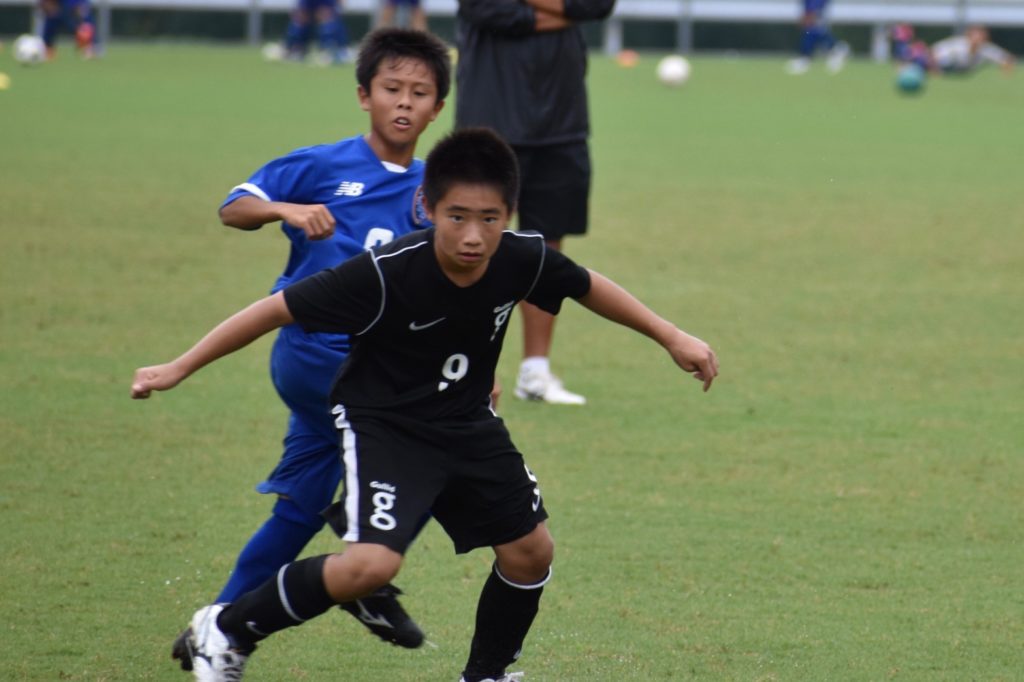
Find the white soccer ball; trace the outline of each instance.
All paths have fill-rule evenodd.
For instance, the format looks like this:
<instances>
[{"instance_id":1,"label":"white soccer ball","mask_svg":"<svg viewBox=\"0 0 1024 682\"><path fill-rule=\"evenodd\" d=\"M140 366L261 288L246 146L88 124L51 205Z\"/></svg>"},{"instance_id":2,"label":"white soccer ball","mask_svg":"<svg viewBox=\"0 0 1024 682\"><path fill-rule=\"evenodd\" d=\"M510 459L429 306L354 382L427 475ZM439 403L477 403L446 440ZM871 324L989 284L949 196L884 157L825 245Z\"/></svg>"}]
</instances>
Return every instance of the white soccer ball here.
<instances>
[{"instance_id":1,"label":"white soccer ball","mask_svg":"<svg viewBox=\"0 0 1024 682\"><path fill-rule=\"evenodd\" d=\"M33 35L25 34L18 37L13 44L12 51L15 60L20 63L26 65L31 65L40 63L44 61L46 56L46 50L45 45L40 37Z\"/></svg>"},{"instance_id":2,"label":"white soccer ball","mask_svg":"<svg viewBox=\"0 0 1024 682\"><path fill-rule=\"evenodd\" d=\"M278 42L268 42L262 47L261 52L264 60L270 62L276 62L281 61L285 58L286 52L284 46Z\"/></svg>"},{"instance_id":3,"label":"white soccer ball","mask_svg":"<svg viewBox=\"0 0 1024 682\"><path fill-rule=\"evenodd\" d=\"M677 55L671 55L665 57L658 62L657 69L657 76L660 82L668 86L677 87L686 83L690 76L691 72L691 66L688 60L684 57Z\"/></svg>"}]
</instances>

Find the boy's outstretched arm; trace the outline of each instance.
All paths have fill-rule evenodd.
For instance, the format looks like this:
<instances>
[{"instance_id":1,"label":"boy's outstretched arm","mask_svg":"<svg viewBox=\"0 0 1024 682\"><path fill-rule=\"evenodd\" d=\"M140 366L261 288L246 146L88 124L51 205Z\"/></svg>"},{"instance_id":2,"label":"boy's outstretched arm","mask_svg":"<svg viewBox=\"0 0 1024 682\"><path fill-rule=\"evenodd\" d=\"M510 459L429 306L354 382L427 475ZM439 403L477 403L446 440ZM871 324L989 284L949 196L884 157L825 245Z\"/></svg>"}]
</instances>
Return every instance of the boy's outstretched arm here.
<instances>
[{"instance_id":1,"label":"boy's outstretched arm","mask_svg":"<svg viewBox=\"0 0 1024 682\"><path fill-rule=\"evenodd\" d=\"M718 361L714 352L707 343L679 329L673 324L657 315L624 289L607 278L591 270L591 287L589 292L578 300L581 304L599 315L635 330L653 339L666 349L678 366L703 382L703 390L707 392L718 373Z\"/></svg>"},{"instance_id":2,"label":"boy's outstretched arm","mask_svg":"<svg viewBox=\"0 0 1024 682\"><path fill-rule=\"evenodd\" d=\"M172 362L137 369L132 382L131 395L132 399L146 399L152 391L160 391L172 388L199 369L221 357L242 348L269 331L292 322L293 318L287 307L282 293L278 292L252 304L219 324L189 350Z\"/></svg>"},{"instance_id":3,"label":"boy's outstretched arm","mask_svg":"<svg viewBox=\"0 0 1024 682\"><path fill-rule=\"evenodd\" d=\"M324 204L314 204L310 205L268 201L252 195L241 197L219 209L219 217L224 225L248 231L257 229L268 223L282 220L304 231L309 240L327 239L334 233L336 222L330 210Z\"/></svg>"}]
</instances>

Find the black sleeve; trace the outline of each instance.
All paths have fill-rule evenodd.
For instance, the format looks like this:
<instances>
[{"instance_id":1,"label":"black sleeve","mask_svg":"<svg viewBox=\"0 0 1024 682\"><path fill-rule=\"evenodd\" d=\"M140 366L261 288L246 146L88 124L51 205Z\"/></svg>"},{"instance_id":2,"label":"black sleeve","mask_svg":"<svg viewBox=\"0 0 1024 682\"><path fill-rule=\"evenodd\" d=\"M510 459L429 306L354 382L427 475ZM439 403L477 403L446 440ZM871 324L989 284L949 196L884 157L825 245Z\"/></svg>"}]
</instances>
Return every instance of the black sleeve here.
<instances>
[{"instance_id":1,"label":"black sleeve","mask_svg":"<svg viewBox=\"0 0 1024 682\"><path fill-rule=\"evenodd\" d=\"M567 18L574 21L600 20L607 18L612 13L615 4L615 0L564 0L564 13Z\"/></svg>"},{"instance_id":2,"label":"black sleeve","mask_svg":"<svg viewBox=\"0 0 1024 682\"><path fill-rule=\"evenodd\" d=\"M537 281L532 290L526 295L526 300L551 314L558 314L563 300L567 297L578 299L589 293L591 283L589 271L578 265L559 251L544 246L544 259Z\"/></svg>"},{"instance_id":3,"label":"black sleeve","mask_svg":"<svg viewBox=\"0 0 1024 682\"><path fill-rule=\"evenodd\" d=\"M531 34L535 31L536 20L533 8L517 0L459 0L458 14L461 18L479 29L502 35L513 36L522 36Z\"/></svg>"},{"instance_id":4,"label":"black sleeve","mask_svg":"<svg viewBox=\"0 0 1024 682\"><path fill-rule=\"evenodd\" d=\"M299 281L285 288L283 294L287 307L297 323L307 332L325 332L358 334L368 329L380 315L383 298L383 283L370 253L364 253L349 260L334 268L324 270Z\"/></svg>"}]
</instances>

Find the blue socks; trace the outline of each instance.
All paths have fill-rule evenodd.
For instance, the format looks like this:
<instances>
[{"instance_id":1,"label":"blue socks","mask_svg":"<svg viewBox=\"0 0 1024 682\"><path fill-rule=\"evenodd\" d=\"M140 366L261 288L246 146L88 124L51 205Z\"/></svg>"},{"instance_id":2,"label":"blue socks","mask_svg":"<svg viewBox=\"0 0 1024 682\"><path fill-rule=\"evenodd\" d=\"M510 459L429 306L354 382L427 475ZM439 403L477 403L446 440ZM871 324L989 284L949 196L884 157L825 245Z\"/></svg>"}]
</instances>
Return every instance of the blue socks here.
<instances>
[{"instance_id":1,"label":"blue socks","mask_svg":"<svg viewBox=\"0 0 1024 682\"><path fill-rule=\"evenodd\" d=\"M240 553L235 567L228 581L216 599L218 603L233 602L240 596L259 586L275 574L283 565L293 562L302 550L321 528L324 522L320 517L310 519L289 500L283 499L276 503L273 514L252 537Z\"/></svg>"}]
</instances>

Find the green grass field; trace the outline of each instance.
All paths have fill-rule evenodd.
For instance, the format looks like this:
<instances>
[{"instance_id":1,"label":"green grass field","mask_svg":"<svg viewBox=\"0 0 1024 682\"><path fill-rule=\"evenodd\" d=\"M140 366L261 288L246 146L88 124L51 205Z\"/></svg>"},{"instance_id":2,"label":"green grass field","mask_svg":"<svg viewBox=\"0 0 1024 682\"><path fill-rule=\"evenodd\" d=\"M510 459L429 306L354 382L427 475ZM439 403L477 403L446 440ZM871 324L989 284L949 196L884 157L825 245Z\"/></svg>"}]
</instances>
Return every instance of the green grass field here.
<instances>
[{"instance_id":1,"label":"green grass field","mask_svg":"<svg viewBox=\"0 0 1024 682\"><path fill-rule=\"evenodd\" d=\"M591 235L567 244L570 255L619 281L658 311L716 346L724 373L707 396L652 343L568 305L557 333L555 368L591 402L584 409L550 408L506 399L500 408L543 486L558 546L555 574L521 662L530 682L689 680L1016 680L1024 669L1024 543L1024 219L1022 185L1024 78L984 72L969 80L934 81L920 98L896 95L891 67L855 62L840 76L785 77L781 60L696 59L688 86L670 91L654 81L652 56L631 71L594 56L590 79L595 169ZM286 243L274 227L248 235L219 226L215 210L227 190L263 162L295 147L365 131L351 70L262 63L254 51L230 48L116 45L102 62L82 63L66 50L58 62L27 70L0 56L13 84L0 94L0 486L1 678L16 680L182 680L168 658L170 642L194 610L217 594L241 545L270 508L251 488L276 463L286 415L267 380L268 339L201 372L176 391L141 403L127 398L133 368L172 358L216 322L265 292L284 263ZM466 657L478 589L491 563L487 551L457 558L435 524L415 544L400 580L409 607L437 646L411 652L383 647L346 616L331 614L268 640L249 664L253 680L454 681ZM519 354L515 326L500 377L509 388ZM452 122L447 110L419 147L421 157ZM339 543L323 533L308 551L331 552Z\"/></svg>"}]
</instances>

